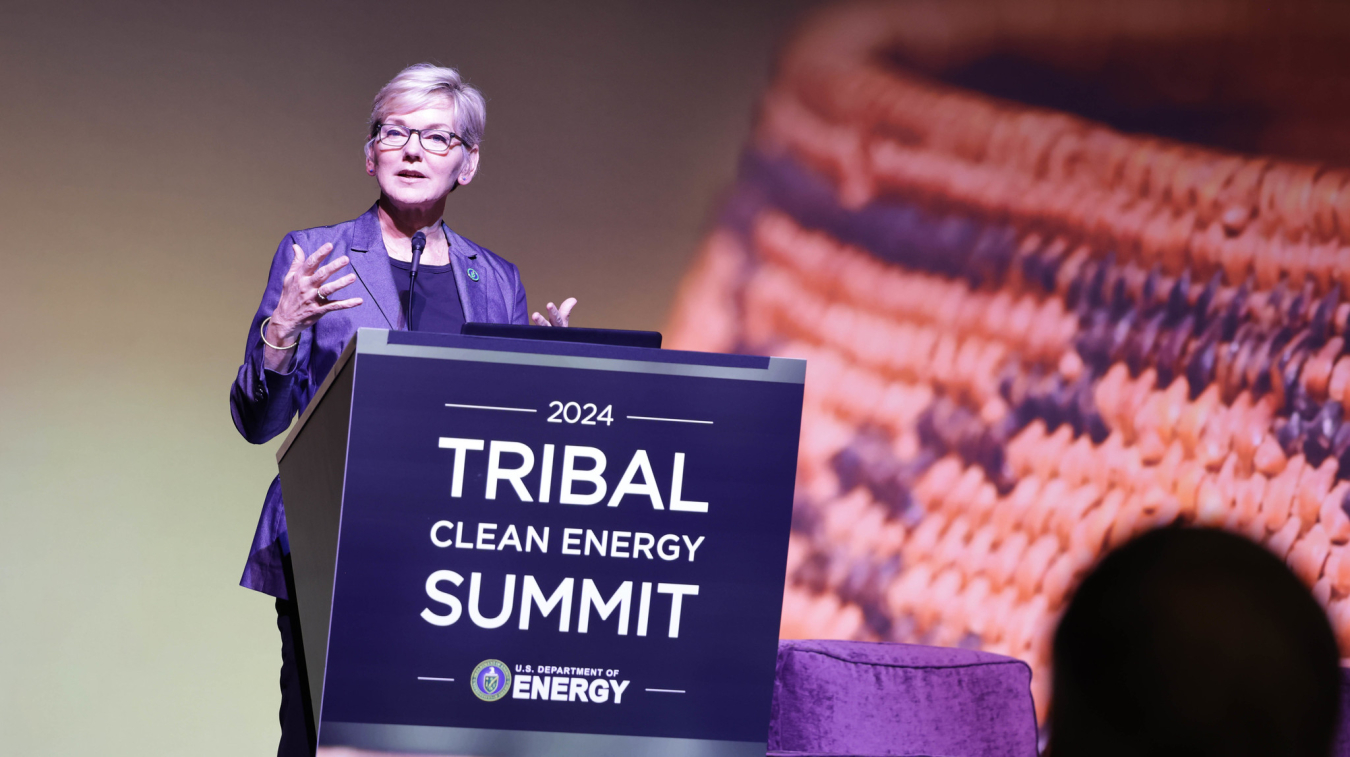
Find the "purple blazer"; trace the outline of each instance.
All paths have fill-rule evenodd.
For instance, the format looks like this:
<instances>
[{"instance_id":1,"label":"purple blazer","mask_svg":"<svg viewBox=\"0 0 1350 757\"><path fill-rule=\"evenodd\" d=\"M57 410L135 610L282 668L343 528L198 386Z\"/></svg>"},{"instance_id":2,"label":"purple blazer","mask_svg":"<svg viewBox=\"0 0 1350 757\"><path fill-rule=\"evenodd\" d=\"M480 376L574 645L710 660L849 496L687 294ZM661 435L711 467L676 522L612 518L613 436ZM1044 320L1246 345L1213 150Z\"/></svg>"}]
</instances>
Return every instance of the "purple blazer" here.
<instances>
[{"instance_id":1,"label":"purple blazer","mask_svg":"<svg viewBox=\"0 0 1350 757\"><path fill-rule=\"evenodd\" d=\"M405 329L405 322L388 255L382 239L375 205L359 218L335 225L290 232L281 242L273 260L263 297L249 328L244 359L230 392L231 415L240 434L251 443L262 444L285 432L297 414L302 413L351 338L360 327ZM327 260L349 256L349 266L331 275L332 281L354 271L359 280L334 295L341 298L362 297L361 306L327 314L314 326L301 334L291 372L282 374L264 368L260 325L277 306L284 278L293 260L292 244L299 244L308 256L327 242L335 245ZM528 324L526 295L516 266L444 226L450 245L450 258L466 322ZM281 559L289 550L279 477L269 486L240 585L280 598L288 598Z\"/></svg>"}]
</instances>

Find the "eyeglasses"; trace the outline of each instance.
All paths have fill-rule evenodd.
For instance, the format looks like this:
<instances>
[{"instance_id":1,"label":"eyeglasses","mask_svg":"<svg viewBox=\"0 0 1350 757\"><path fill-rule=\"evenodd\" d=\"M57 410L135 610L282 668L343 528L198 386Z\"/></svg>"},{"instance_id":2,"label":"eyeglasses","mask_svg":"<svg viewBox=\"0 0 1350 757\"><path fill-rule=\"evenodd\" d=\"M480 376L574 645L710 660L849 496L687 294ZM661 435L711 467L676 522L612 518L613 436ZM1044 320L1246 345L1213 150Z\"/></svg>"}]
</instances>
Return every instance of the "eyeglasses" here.
<instances>
[{"instance_id":1,"label":"eyeglasses","mask_svg":"<svg viewBox=\"0 0 1350 757\"><path fill-rule=\"evenodd\" d=\"M446 154L458 144L462 145L466 144L463 138L451 131L440 129L412 129L406 126L391 124L378 124L375 139L382 145L392 148L401 148L407 144L414 133L418 135L419 143L425 151L439 154Z\"/></svg>"}]
</instances>

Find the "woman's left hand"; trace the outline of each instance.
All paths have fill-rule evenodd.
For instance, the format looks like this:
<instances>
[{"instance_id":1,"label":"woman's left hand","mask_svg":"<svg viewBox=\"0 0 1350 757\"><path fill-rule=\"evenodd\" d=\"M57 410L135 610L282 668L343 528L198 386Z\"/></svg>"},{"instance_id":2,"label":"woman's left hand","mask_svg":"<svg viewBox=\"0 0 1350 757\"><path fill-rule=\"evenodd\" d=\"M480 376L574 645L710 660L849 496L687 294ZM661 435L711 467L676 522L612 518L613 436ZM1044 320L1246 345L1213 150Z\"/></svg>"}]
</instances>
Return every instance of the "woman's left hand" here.
<instances>
[{"instance_id":1,"label":"woman's left hand","mask_svg":"<svg viewBox=\"0 0 1350 757\"><path fill-rule=\"evenodd\" d=\"M559 306L555 307L554 303L550 302L546 306L549 313L547 318L538 312L533 313L532 321L539 326L547 326L568 327L570 312L577 302L576 298L568 298Z\"/></svg>"}]
</instances>

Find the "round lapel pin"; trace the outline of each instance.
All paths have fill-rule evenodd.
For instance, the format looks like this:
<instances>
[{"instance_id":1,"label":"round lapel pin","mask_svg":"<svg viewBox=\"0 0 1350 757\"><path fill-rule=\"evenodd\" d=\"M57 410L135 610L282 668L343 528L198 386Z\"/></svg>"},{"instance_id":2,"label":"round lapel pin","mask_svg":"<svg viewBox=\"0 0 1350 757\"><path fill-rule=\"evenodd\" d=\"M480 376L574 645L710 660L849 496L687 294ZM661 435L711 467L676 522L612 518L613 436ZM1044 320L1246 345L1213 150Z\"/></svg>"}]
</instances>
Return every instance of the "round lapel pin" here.
<instances>
[{"instance_id":1,"label":"round lapel pin","mask_svg":"<svg viewBox=\"0 0 1350 757\"><path fill-rule=\"evenodd\" d=\"M467 269L467 274L470 280L475 281L475 282L479 280L479 274L472 268Z\"/></svg>"}]
</instances>

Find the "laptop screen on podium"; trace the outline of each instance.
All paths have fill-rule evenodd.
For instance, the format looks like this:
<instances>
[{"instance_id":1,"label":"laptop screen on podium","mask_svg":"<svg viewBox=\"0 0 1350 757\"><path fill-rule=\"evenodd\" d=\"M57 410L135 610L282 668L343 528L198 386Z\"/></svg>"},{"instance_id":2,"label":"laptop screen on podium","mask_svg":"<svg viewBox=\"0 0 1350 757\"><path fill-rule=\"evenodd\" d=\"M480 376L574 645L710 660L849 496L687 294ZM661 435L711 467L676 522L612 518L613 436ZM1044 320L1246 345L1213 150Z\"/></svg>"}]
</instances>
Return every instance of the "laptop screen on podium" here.
<instances>
[{"instance_id":1,"label":"laptop screen on podium","mask_svg":"<svg viewBox=\"0 0 1350 757\"><path fill-rule=\"evenodd\" d=\"M465 335L609 345L630 347L661 348L662 336L659 332L647 331L569 327L562 328L525 325L467 322L461 328L461 334Z\"/></svg>"}]
</instances>

